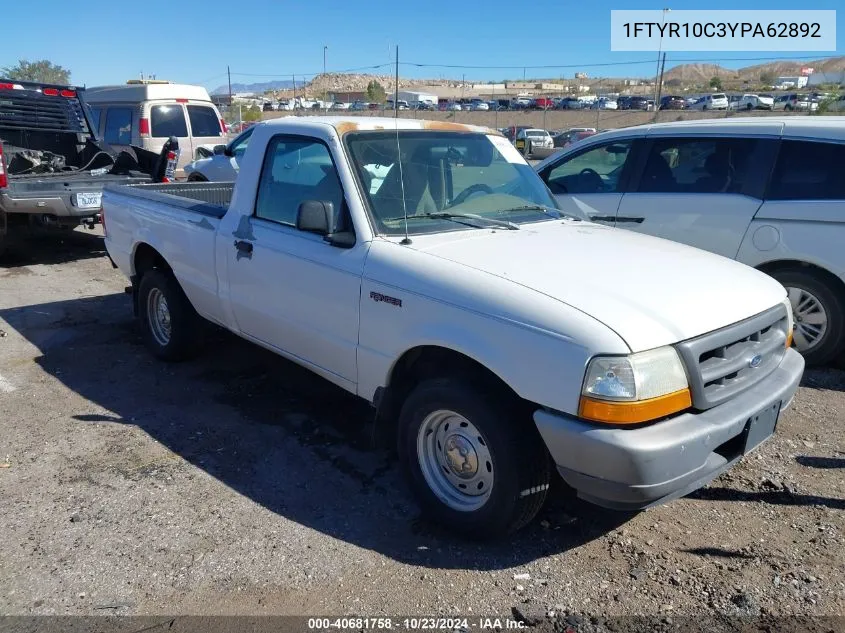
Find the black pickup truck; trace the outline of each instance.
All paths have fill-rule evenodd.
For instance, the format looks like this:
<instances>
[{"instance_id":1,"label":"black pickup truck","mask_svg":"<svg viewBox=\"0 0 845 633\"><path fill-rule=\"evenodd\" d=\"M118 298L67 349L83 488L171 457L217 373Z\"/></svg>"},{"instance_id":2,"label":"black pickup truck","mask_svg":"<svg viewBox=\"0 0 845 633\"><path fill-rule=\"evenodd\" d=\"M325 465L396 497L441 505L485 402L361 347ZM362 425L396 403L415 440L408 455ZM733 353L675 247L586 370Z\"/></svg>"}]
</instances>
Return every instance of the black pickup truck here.
<instances>
[{"instance_id":1,"label":"black pickup truck","mask_svg":"<svg viewBox=\"0 0 845 633\"><path fill-rule=\"evenodd\" d=\"M84 89L79 87L8 80L0 78L0 254L19 229L32 226L73 228L82 224L92 225L100 220L103 185L149 182L160 155L139 148L118 152L95 137L84 99Z\"/></svg>"}]
</instances>

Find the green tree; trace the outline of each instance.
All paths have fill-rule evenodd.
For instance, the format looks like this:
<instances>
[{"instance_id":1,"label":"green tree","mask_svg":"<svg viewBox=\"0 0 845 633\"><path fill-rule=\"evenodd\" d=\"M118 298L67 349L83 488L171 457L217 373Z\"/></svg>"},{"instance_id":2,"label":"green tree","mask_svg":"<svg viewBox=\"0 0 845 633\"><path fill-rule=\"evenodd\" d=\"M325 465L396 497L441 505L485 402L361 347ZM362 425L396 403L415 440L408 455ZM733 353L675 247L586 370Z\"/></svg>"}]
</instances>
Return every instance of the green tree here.
<instances>
[{"instance_id":1,"label":"green tree","mask_svg":"<svg viewBox=\"0 0 845 633\"><path fill-rule=\"evenodd\" d=\"M372 80L367 86L366 94L369 102L378 103L384 103L386 96L385 90L378 81Z\"/></svg>"},{"instance_id":2,"label":"green tree","mask_svg":"<svg viewBox=\"0 0 845 633\"><path fill-rule=\"evenodd\" d=\"M4 77L12 80L41 82L45 83L64 84L69 84L70 80L70 71L47 60L41 60L30 62L21 58L16 66L7 67L0 69L0 77Z\"/></svg>"},{"instance_id":3,"label":"green tree","mask_svg":"<svg viewBox=\"0 0 845 633\"><path fill-rule=\"evenodd\" d=\"M710 79L709 83L709 87L715 90L722 90L722 80L717 76L715 76Z\"/></svg>"},{"instance_id":4,"label":"green tree","mask_svg":"<svg viewBox=\"0 0 845 633\"><path fill-rule=\"evenodd\" d=\"M262 118L262 110L258 106L253 104L247 110L243 111L243 121L260 121Z\"/></svg>"},{"instance_id":5,"label":"green tree","mask_svg":"<svg viewBox=\"0 0 845 633\"><path fill-rule=\"evenodd\" d=\"M764 71L766 72L761 73L759 79L760 83L765 87L770 88L774 83L776 79L773 73L769 71Z\"/></svg>"}]
</instances>

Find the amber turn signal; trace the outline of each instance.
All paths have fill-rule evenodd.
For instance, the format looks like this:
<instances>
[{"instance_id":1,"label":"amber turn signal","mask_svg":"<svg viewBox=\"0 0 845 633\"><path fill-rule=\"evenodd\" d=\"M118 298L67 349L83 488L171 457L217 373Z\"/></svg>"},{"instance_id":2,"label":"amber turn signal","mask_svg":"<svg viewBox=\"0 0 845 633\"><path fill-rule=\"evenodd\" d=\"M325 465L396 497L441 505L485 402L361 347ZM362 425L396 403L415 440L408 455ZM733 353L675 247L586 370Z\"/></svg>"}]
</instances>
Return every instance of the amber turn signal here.
<instances>
[{"instance_id":1,"label":"amber turn signal","mask_svg":"<svg viewBox=\"0 0 845 633\"><path fill-rule=\"evenodd\" d=\"M684 410L691 407L692 403L689 389L684 389L669 394L645 400L617 402L604 401L582 396L579 405L579 417L592 421L613 424L637 424L661 418Z\"/></svg>"}]
</instances>

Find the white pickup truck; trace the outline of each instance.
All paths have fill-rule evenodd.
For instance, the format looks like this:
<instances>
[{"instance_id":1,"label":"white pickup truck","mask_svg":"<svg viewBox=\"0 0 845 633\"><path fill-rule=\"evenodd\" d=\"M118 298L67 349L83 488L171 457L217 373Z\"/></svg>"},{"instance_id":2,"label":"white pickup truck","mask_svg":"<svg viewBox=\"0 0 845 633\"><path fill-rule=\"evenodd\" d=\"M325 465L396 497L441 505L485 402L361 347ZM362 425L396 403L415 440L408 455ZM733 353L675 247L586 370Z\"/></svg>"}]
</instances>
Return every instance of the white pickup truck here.
<instances>
[{"instance_id":1,"label":"white pickup truck","mask_svg":"<svg viewBox=\"0 0 845 633\"><path fill-rule=\"evenodd\" d=\"M792 313L783 287L770 277L734 261L665 240L599 225L563 214L546 187L506 138L480 127L416 120L290 117L255 126L236 183L197 183L106 187L104 200L107 250L114 262L132 281L136 309L146 341L157 357L176 360L196 351L203 318L302 365L374 405L381 435L395 434L399 454L418 499L429 515L455 530L478 537L502 534L527 524L542 505L555 469L584 499L615 509L638 509L679 497L704 485L770 436L796 391L805 363L791 347ZM377 183L371 173L387 171Z\"/></svg>"}]
</instances>

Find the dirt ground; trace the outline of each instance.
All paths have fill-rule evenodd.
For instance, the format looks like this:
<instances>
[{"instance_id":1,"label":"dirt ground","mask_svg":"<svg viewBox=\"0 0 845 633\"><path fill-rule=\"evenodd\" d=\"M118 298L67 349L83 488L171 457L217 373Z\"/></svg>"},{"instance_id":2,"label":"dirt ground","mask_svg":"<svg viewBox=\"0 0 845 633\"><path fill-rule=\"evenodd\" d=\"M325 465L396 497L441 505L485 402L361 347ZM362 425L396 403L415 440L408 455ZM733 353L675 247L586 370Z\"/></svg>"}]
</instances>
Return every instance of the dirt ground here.
<instances>
[{"instance_id":1,"label":"dirt ground","mask_svg":"<svg viewBox=\"0 0 845 633\"><path fill-rule=\"evenodd\" d=\"M782 416L776 437L711 485L687 498L634 515L602 511L558 493L531 526L504 542L485 545L461 541L422 520L390 453L372 448L369 407L292 364L225 333L212 336L199 360L171 366L154 360L142 346L133 321L125 279L108 264L99 234L81 232L29 240L0 264L0 614L137 615L173 614L514 615L541 628L564 630L565 623L622 615L656 615L664 625L684 616L845 615L845 372L832 368L808 371L792 408Z\"/></svg>"}]
</instances>

